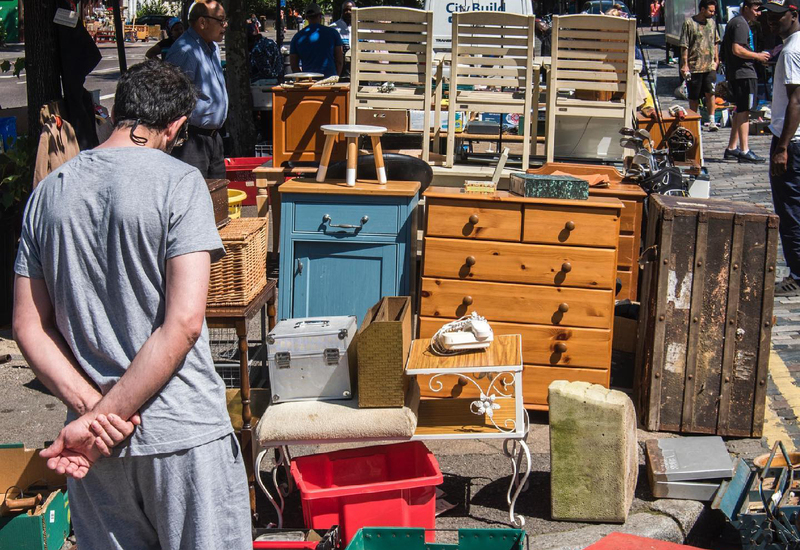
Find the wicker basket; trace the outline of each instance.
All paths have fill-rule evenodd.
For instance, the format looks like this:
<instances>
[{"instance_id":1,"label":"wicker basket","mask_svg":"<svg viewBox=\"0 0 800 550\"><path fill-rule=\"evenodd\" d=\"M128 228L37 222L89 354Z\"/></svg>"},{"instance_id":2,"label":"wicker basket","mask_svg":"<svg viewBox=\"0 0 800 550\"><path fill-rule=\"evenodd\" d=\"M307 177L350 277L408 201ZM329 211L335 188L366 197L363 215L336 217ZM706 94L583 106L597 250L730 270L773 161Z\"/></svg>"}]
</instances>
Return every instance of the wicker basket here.
<instances>
[{"instance_id":1,"label":"wicker basket","mask_svg":"<svg viewBox=\"0 0 800 550\"><path fill-rule=\"evenodd\" d=\"M404 372L411 342L411 303L409 297L385 297L367 312L357 337L358 391L359 408L398 408L404 406L408 378Z\"/></svg>"},{"instance_id":2,"label":"wicker basket","mask_svg":"<svg viewBox=\"0 0 800 550\"><path fill-rule=\"evenodd\" d=\"M212 265L207 304L211 306L243 306L249 304L267 284L266 270L268 231L268 217L232 219L229 224L219 231L227 253L225 257Z\"/></svg>"}]
</instances>

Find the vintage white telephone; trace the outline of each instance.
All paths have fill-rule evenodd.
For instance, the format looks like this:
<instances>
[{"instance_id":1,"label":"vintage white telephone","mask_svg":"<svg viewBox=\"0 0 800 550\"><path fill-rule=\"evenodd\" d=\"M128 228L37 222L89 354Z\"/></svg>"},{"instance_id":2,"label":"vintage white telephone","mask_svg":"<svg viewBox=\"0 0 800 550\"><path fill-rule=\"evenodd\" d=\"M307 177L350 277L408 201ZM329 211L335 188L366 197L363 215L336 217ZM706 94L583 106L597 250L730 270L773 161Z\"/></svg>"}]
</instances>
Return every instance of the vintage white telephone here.
<instances>
[{"instance_id":1,"label":"vintage white telephone","mask_svg":"<svg viewBox=\"0 0 800 550\"><path fill-rule=\"evenodd\" d=\"M434 353L441 355L450 355L469 350L488 348L493 340L493 332L488 322L474 311L471 314L446 324L438 330L431 340L431 347Z\"/></svg>"}]
</instances>

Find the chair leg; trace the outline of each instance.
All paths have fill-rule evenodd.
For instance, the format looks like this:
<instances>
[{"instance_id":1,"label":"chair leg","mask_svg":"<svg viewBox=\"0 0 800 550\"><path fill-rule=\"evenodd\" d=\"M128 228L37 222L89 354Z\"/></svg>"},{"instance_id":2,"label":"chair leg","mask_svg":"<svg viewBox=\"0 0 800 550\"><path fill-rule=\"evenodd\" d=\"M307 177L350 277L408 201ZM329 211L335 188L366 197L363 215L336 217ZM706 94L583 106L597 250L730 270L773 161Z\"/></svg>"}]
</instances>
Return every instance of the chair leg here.
<instances>
[{"instance_id":1,"label":"chair leg","mask_svg":"<svg viewBox=\"0 0 800 550\"><path fill-rule=\"evenodd\" d=\"M377 176L380 184L387 184L387 178L381 143L380 136L371 136L371 140L373 149L373 153Z\"/></svg>"},{"instance_id":2,"label":"chair leg","mask_svg":"<svg viewBox=\"0 0 800 550\"><path fill-rule=\"evenodd\" d=\"M347 139L347 159L346 180L347 186L355 186L356 178L356 172L358 153L357 142L357 138L348 136Z\"/></svg>"},{"instance_id":3,"label":"chair leg","mask_svg":"<svg viewBox=\"0 0 800 550\"><path fill-rule=\"evenodd\" d=\"M326 138L316 178L316 182L324 182L331 156L334 142L337 136L334 134L326 134Z\"/></svg>"}]
</instances>

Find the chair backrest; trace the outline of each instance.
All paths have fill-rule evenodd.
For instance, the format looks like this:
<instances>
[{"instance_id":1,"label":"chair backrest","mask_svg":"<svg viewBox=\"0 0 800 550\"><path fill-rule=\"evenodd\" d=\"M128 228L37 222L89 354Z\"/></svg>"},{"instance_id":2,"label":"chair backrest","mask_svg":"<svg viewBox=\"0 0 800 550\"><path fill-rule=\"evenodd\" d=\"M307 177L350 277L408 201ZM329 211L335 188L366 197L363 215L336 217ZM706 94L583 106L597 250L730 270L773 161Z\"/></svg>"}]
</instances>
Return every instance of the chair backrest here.
<instances>
[{"instance_id":1,"label":"chair backrest","mask_svg":"<svg viewBox=\"0 0 800 550\"><path fill-rule=\"evenodd\" d=\"M626 19L619 17L599 15L554 16L552 30L552 64L549 72L548 93L552 100L556 99L558 91L566 89L580 91L600 92L594 100L605 101L613 94L623 93L621 101L625 105L626 115L632 111L636 93L636 78L634 66L635 50L635 19ZM580 117L587 113L574 113Z\"/></svg>"},{"instance_id":2,"label":"chair backrest","mask_svg":"<svg viewBox=\"0 0 800 550\"><path fill-rule=\"evenodd\" d=\"M422 108L426 101L430 106L433 57L433 42L432 37L433 13L416 9L396 7L353 8L351 32L351 82L350 123L355 123L355 112L358 107L387 108ZM387 82L391 83L396 90L382 94L375 93L374 88ZM369 97L358 97L365 87L373 89Z\"/></svg>"},{"instance_id":3,"label":"chair backrest","mask_svg":"<svg viewBox=\"0 0 800 550\"><path fill-rule=\"evenodd\" d=\"M531 89L533 74L534 40L534 18L530 16L500 12L455 12L452 19L452 56L451 81L459 85L486 86Z\"/></svg>"}]
</instances>

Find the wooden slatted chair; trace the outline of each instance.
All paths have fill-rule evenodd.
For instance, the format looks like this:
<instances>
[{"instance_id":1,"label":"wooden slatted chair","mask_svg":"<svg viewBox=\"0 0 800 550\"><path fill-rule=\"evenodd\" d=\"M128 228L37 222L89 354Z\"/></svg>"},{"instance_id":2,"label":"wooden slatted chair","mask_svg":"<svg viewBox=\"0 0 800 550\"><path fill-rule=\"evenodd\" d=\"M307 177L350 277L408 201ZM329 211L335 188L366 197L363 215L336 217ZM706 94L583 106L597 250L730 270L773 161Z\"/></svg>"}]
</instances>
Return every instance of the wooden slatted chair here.
<instances>
[{"instance_id":1,"label":"wooden slatted chair","mask_svg":"<svg viewBox=\"0 0 800 550\"><path fill-rule=\"evenodd\" d=\"M449 89L447 148L445 166L453 166L455 139L455 111L502 113L518 113L524 115L524 128L519 128L524 138L523 169L528 169L531 143L536 143L536 139L531 140L532 128L536 128L539 91L539 68L534 66L534 17L500 12L457 12L452 15L452 52ZM535 99L536 109L532 111Z\"/></svg>"},{"instance_id":2,"label":"wooden slatted chair","mask_svg":"<svg viewBox=\"0 0 800 550\"><path fill-rule=\"evenodd\" d=\"M432 93L433 47L433 13L416 9L395 7L353 8L351 31L351 82L349 124L356 124L357 109L412 109L424 111L422 157L426 162L429 158ZM392 89L386 90L385 83L390 83Z\"/></svg>"},{"instance_id":3,"label":"wooden slatted chair","mask_svg":"<svg viewBox=\"0 0 800 550\"><path fill-rule=\"evenodd\" d=\"M636 93L635 54L635 19L598 15L553 16L551 68L548 72L546 128L546 162L553 162L555 145L554 135L557 117L568 116L585 118L598 117L619 119L620 127L631 124L635 106Z\"/></svg>"}]
</instances>

